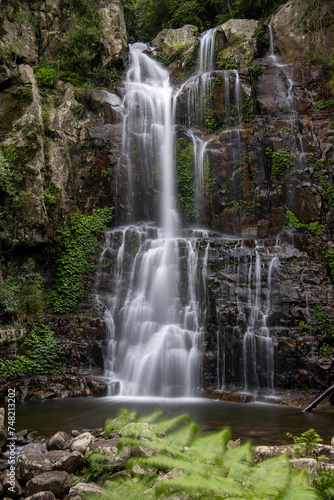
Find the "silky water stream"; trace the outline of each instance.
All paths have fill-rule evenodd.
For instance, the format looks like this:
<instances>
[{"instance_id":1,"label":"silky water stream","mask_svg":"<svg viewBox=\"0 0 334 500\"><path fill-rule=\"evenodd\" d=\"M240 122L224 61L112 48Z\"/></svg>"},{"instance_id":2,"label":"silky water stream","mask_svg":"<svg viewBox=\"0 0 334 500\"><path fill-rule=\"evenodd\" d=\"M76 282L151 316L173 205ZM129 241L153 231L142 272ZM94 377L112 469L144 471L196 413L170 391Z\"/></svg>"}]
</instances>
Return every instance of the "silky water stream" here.
<instances>
[{"instance_id":1,"label":"silky water stream","mask_svg":"<svg viewBox=\"0 0 334 500\"><path fill-rule=\"evenodd\" d=\"M107 232L103 250L101 254L96 286L98 302L104 307L108 336L105 375L109 381L110 395L179 397L200 396L202 389L202 366L207 300L206 265L213 234L201 229L182 229L177 208L175 169L175 138L177 126L175 118L180 94L186 95L187 133L194 146L194 169L197 194L202 192L207 147L210 141L202 139L198 130L204 119L215 75L221 75L225 90L226 127L232 124L231 108L233 99L233 121L226 147L232 171L241 164L242 137L238 125L241 121L241 90L238 71L216 71L214 63L214 52L216 29L212 29L201 35L198 72L176 92L172 90L168 71L146 53L147 45L135 44L130 47L130 65L126 76L123 102L124 108L123 151L120 166L127 171L127 192L122 204L123 212L125 206L127 224ZM268 273L268 289L266 301L261 301L261 265L259 253L254 249L248 258L247 313L249 318L245 332L239 370L243 373L241 388L248 392L266 391L272 395L274 387L274 367L273 346L266 320L270 306L270 269ZM154 191L159 201L150 211L154 222L139 223L134 216L132 206L135 199L135 185L140 179ZM217 354L217 390L223 390L226 381L225 370L226 358ZM199 209L203 199L203 193L196 201ZM276 268L279 264L276 257L273 262Z\"/></svg>"}]
</instances>

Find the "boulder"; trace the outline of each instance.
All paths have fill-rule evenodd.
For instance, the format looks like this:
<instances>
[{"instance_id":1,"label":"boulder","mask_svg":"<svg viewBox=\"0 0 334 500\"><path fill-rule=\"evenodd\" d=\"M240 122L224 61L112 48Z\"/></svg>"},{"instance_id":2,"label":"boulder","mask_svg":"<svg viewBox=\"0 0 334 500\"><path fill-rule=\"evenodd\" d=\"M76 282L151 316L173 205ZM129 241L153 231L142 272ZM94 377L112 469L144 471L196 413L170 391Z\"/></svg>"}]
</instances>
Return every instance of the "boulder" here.
<instances>
[{"instance_id":1,"label":"boulder","mask_svg":"<svg viewBox=\"0 0 334 500\"><path fill-rule=\"evenodd\" d=\"M36 493L27 498L26 500L56 500L56 498L53 492L49 491L43 491Z\"/></svg>"},{"instance_id":2,"label":"boulder","mask_svg":"<svg viewBox=\"0 0 334 500\"><path fill-rule=\"evenodd\" d=\"M68 441L69 437L67 433L62 431L59 431L54 435L50 437L46 443L46 446L48 450L63 450L65 445L66 441Z\"/></svg>"},{"instance_id":3,"label":"boulder","mask_svg":"<svg viewBox=\"0 0 334 500\"><path fill-rule=\"evenodd\" d=\"M250 45L254 45L254 36L259 26L259 21L246 19L232 19L221 25L221 26L226 36L227 40L230 45L241 42L246 43Z\"/></svg>"},{"instance_id":4,"label":"boulder","mask_svg":"<svg viewBox=\"0 0 334 500\"><path fill-rule=\"evenodd\" d=\"M194 45L197 39L198 35L198 31L196 27L192 25L186 25L181 28L177 29L165 29L158 33L157 37L152 41L152 45L163 50L164 53L172 53L177 47L181 47L180 51L184 52Z\"/></svg>"},{"instance_id":5,"label":"boulder","mask_svg":"<svg viewBox=\"0 0 334 500\"><path fill-rule=\"evenodd\" d=\"M15 477L15 471L12 476L10 470L6 470L4 473L3 480L2 479L3 492L4 496L11 498L17 498L17 497L22 495L22 488L19 483Z\"/></svg>"},{"instance_id":6,"label":"boulder","mask_svg":"<svg viewBox=\"0 0 334 500\"><path fill-rule=\"evenodd\" d=\"M87 432L85 432L74 438L70 446L70 450L73 451L78 451L84 454L88 449L90 445L95 439L95 438L91 433Z\"/></svg>"},{"instance_id":7,"label":"boulder","mask_svg":"<svg viewBox=\"0 0 334 500\"><path fill-rule=\"evenodd\" d=\"M98 12L102 17L104 21L103 26L103 35L101 40L103 45L106 59L106 63L110 62L115 63L122 61L128 46L126 28L123 7L119 0L114 0L106 6L99 9Z\"/></svg>"},{"instance_id":8,"label":"boulder","mask_svg":"<svg viewBox=\"0 0 334 500\"><path fill-rule=\"evenodd\" d=\"M22 451L18 458L16 467L17 471L17 479L27 481L42 473L50 471L64 471L73 474L78 472L84 468L87 464L87 461L81 453L77 451L70 452L61 450L54 450L47 453L44 448L44 454L38 450L25 450L31 445L27 445Z\"/></svg>"},{"instance_id":9,"label":"boulder","mask_svg":"<svg viewBox=\"0 0 334 500\"><path fill-rule=\"evenodd\" d=\"M246 66L251 63L255 55L259 52L260 46L259 40L256 38L255 33L259 26L259 22L254 20L242 19L231 19L220 26L224 33L228 44L228 45L220 54L220 59L221 61L225 59L232 63L241 66Z\"/></svg>"},{"instance_id":10,"label":"boulder","mask_svg":"<svg viewBox=\"0 0 334 500\"><path fill-rule=\"evenodd\" d=\"M306 0L289 0L288 2L279 7L275 14L269 20L273 30L275 44L281 53L285 53L290 58L305 58L305 49L307 48L310 53L320 51L322 55L327 51L332 50L333 38L333 29L330 25L326 31L326 36L308 29L306 21L309 17L309 2ZM325 18L330 15L330 8L324 1L320 9L314 15L320 17L321 14Z\"/></svg>"},{"instance_id":11,"label":"boulder","mask_svg":"<svg viewBox=\"0 0 334 500\"><path fill-rule=\"evenodd\" d=\"M37 493L42 492L50 491L54 494L56 498L60 498L63 495L69 490L72 480L72 476L64 471L54 471L50 472L45 472L33 478L26 483L25 493L28 497Z\"/></svg>"},{"instance_id":12,"label":"boulder","mask_svg":"<svg viewBox=\"0 0 334 500\"><path fill-rule=\"evenodd\" d=\"M82 483L80 482L71 488L68 495L67 499L70 500L82 500L93 495L103 494L104 490L100 487L94 483Z\"/></svg>"}]
</instances>

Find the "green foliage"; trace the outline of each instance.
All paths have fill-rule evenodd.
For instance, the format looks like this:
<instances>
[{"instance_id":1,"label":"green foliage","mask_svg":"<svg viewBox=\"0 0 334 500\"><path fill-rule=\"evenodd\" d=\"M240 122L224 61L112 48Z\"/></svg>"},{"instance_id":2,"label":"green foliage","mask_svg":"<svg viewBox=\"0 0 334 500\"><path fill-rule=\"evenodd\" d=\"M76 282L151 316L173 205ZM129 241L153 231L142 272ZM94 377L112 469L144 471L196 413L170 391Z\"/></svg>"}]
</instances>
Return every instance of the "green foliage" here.
<instances>
[{"instance_id":1,"label":"green foliage","mask_svg":"<svg viewBox=\"0 0 334 500\"><path fill-rule=\"evenodd\" d=\"M334 100L332 99L330 100L319 100L316 104L316 109L319 110L324 110L330 108L332 108L334 105Z\"/></svg>"},{"instance_id":2,"label":"green foliage","mask_svg":"<svg viewBox=\"0 0 334 500\"><path fill-rule=\"evenodd\" d=\"M194 171L193 167L194 153L193 145L184 138L179 138L176 144L176 173L177 175L176 182L178 190L178 197L184 212L186 221L190 221L198 216L196 205L196 199L198 195L194 180Z\"/></svg>"},{"instance_id":3,"label":"green foliage","mask_svg":"<svg viewBox=\"0 0 334 500\"><path fill-rule=\"evenodd\" d=\"M50 88L54 87L55 84L58 78L57 72L54 68L47 66L39 66L38 69L35 69L35 76L39 87Z\"/></svg>"},{"instance_id":4,"label":"green foliage","mask_svg":"<svg viewBox=\"0 0 334 500\"><path fill-rule=\"evenodd\" d=\"M289 210L286 211L286 216L290 225L294 228L298 229L301 228L305 228L308 226L305 224L301 223L294 213Z\"/></svg>"},{"instance_id":5,"label":"green foliage","mask_svg":"<svg viewBox=\"0 0 334 500\"><path fill-rule=\"evenodd\" d=\"M288 432L286 435L293 440L294 444L293 449L293 453L295 457L299 458L312 456L313 459L315 450L317 444L322 442L323 440L318 434L314 429L310 429L300 434L300 436L295 436Z\"/></svg>"},{"instance_id":6,"label":"green foliage","mask_svg":"<svg viewBox=\"0 0 334 500\"><path fill-rule=\"evenodd\" d=\"M250 122L252 119L254 115L253 110L253 100L250 96L249 98L245 93L243 93L242 100L242 121L246 123Z\"/></svg>"},{"instance_id":7,"label":"green foliage","mask_svg":"<svg viewBox=\"0 0 334 500\"><path fill-rule=\"evenodd\" d=\"M329 197L328 203L330 206L334 206L334 188L329 182L325 180L321 180L319 183L319 184L325 191Z\"/></svg>"},{"instance_id":8,"label":"green foliage","mask_svg":"<svg viewBox=\"0 0 334 500\"><path fill-rule=\"evenodd\" d=\"M129 500L143 498L150 500L156 498L199 498L207 500L215 500L229 498L267 500L267 499L290 500L301 498L305 500L314 500L318 498L313 487L309 483L308 475L304 472L295 471L290 467L288 455L283 455L266 460L258 464L254 464L252 449L249 443L227 451L226 445L231 436L230 430L225 429L210 435L200 436L196 425L190 422L185 414L167 421L161 421L161 415L157 414L141 420L135 414L132 422L131 415L124 411L117 418L108 422L108 431L113 428L121 437L118 444L118 448L128 445L145 448L153 455L147 458L136 457L130 458L126 465L127 475L112 480L102 496L103 500L110 498L125 498ZM147 473L135 473L138 467Z\"/></svg>"},{"instance_id":9,"label":"green foliage","mask_svg":"<svg viewBox=\"0 0 334 500\"><path fill-rule=\"evenodd\" d=\"M184 60L184 62L185 66L189 69L193 67L194 65L194 54L192 53L188 54L187 54Z\"/></svg>"},{"instance_id":10,"label":"green foliage","mask_svg":"<svg viewBox=\"0 0 334 500\"><path fill-rule=\"evenodd\" d=\"M259 77L263 72L262 67L259 65L255 65L253 68L253 73L255 78L258 79Z\"/></svg>"},{"instance_id":11,"label":"green foliage","mask_svg":"<svg viewBox=\"0 0 334 500\"><path fill-rule=\"evenodd\" d=\"M31 374L57 374L64 371L63 352L58 348L59 342L54 339L53 331L46 325L35 325L31 333L23 340L23 345L27 350L25 355L18 355L12 360L0 361L0 376L6 379L11 378L15 378L25 376Z\"/></svg>"},{"instance_id":12,"label":"green foliage","mask_svg":"<svg viewBox=\"0 0 334 500\"><path fill-rule=\"evenodd\" d=\"M334 280L334 249L329 249L324 251L324 255L328 263L330 270L330 274L332 279Z\"/></svg>"},{"instance_id":13,"label":"green foliage","mask_svg":"<svg viewBox=\"0 0 334 500\"><path fill-rule=\"evenodd\" d=\"M0 303L2 307L2 312L0 316L4 322L10 319L23 322L27 319L41 315L43 311L41 300L41 292L42 278L40 274L35 271L35 263L32 259L28 259L26 263L22 264L19 268L13 264L8 264L4 271L5 276L3 281L0 284Z\"/></svg>"},{"instance_id":14,"label":"green foliage","mask_svg":"<svg viewBox=\"0 0 334 500\"><path fill-rule=\"evenodd\" d=\"M95 264L87 262L87 258L93 255L98 243L97 239L93 232L105 230L111 219L111 208L98 209L93 215L87 216L77 213L73 215L69 226L62 231L59 237L59 244L61 248L61 252L57 262L57 279L53 290L48 298L48 302L53 305L55 312L63 313L67 313L73 310L84 294L84 290L82 287L82 279L85 274L91 274L96 268Z\"/></svg>"},{"instance_id":15,"label":"green foliage","mask_svg":"<svg viewBox=\"0 0 334 500\"><path fill-rule=\"evenodd\" d=\"M315 317L321 325L324 330L330 335L334 338L334 319L329 319L326 315L322 308L317 304L316 303L314 313Z\"/></svg>"},{"instance_id":16,"label":"green foliage","mask_svg":"<svg viewBox=\"0 0 334 500\"><path fill-rule=\"evenodd\" d=\"M161 52L157 52L153 57L163 64L167 66L168 66L171 64L172 60L170 56Z\"/></svg>"},{"instance_id":17,"label":"green foliage","mask_svg":"<svg viewBox=\"0 0 334 500\"><path fill-rule=\"evenodd\" d=\"M325 163L323 160L315 158L313 155L311 155L307 158L306 162L309 167L314 169L316 171L321 170L324 166L325 168Z\"/></svg>"},{"instance_id":18,"label":"green foliage","mask_svg":"<svg viewBox=\"0 0 334 500\"><path fill-rule=\"evenodd\" d=\"M319 494L322 500L333 500L334 496L334 469L317 468L317 476L312 483L316 490Z\"/></svg>"},{"instance_id":19,"label":"green foliage","mask_svg":"<svg viewBox=\"0 0 334 500\"><path fill-rule=\"evenodd\" d=\"M7 146L0 148L0 190L12 196L16 194L17 190L17 184L23 180L22 174L19 174L16 168L17 156L17 148L15 144L11 144Z\"/></svg>"},{"instance_id":20,"label":"green foliage","mask_svg":"<svg viewBox=\"0 0 334 500\"><path fill-rule=\"evenodd\" d=\"M330 345L326 343L325 343L320 347L319 351L319 355L329 359L329 355Z\"/></svg>"},{"instance_id":21,"label":"green foliage","mask_svg":"<svg viewBox=\"0 0 334 500\"><path fill-rule=\"evenodd\" d=\"M102 453L96 453L93 451L89 451L85 457L88 461L89 466L82 471L86 482L95 481L93 482L103 483L112 473L115 467L115 463L112 458Z\"/></svg>"},{"instance_id":22,"label":"green foliage","mask_svg":"<svg viewBox=\"0 0 334 500\"><path fill-rule=\"evenodd\" d=\"M293 166L293 162L291 160L289 152L285 151L281 149L279 150L273 151L269 148L266 149L266 154L271 160L271 175L273 179L278 179L287 171Z\"/></svg>"},{"instance_id":23,"label":"green foliage","mask_svg":"<svg viewBox=\"0 0 334 500\"><path fill-rule=\"evenodd\" d=\"M307 224L301 223L295 214L292 211L288 210L286 212L286 216L288 220L290 226L297 229L306 229L313 233L317 238L322 238L325 228L325 226L321 224L317 221Z\"/></svg>"}]
</instances>

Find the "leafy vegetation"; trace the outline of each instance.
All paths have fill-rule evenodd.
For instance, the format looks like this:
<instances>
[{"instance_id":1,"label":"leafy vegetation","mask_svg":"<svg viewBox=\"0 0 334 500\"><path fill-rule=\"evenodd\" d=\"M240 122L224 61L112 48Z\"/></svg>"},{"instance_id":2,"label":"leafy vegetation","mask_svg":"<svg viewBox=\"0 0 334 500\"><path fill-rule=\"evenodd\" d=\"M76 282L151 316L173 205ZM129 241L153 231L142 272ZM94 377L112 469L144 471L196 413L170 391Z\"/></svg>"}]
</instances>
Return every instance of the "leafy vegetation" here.
<instances>
[{"instance_id":1,"label":"leafy vegetation","mask_svg":"<svg viewBox=\"0 0 334 500\"><path fill-rule=\"evenodd\" d=\"M252 449L250 443L229 450L225 447L231 436L230 430L225 429L210 435L200 436L196 424L190 423L188 415L181 415L166 421L162 420L162 414L159 412L143 419L139 419L137 414L129 413L125 410L121 410L116 419L106 421L105 432L106 437L110 432L116 432L121 435L118 445L119 449L127 445L147 450L148 458L134 457L128 460L126 467L127 475L110 479L103 498L128 498L129 500L141 498L198 498L209 500L229 498L234 499L274 499L289 500L300 498L307 500L316 500L318 497L305 471L296 471L290 467L288 455L281 455L254 465Z\"/></svg>"},{"instance_id":2,"label":"leafy vegetation","mask_svg":"<svg viewBox=\"0 0 334 500\"><path fill-rule=\"evenodd\" d=\"M317 221L307 224L300 222L296 215L292 212L292 211L288 210L286 212L286 216L288 220L290 226L297 229L306 229L315 235L316 237L321 239L323 237L324 229L325 231L325 226Z\"/></svg>"},{"instance_id":3,"label":"leafy vegetation","mask_svg":"<svg viewBox=\"0 0 334 500\"><path fill-rule=\"evenodd\" d=\"M317 476L312 483L315 488L323 500L333 500L334 496L334 470L330 469L318 468L317 472Z\"/></svg>"},{"instance_id":4,"label":"leafy vegetation","mask_svg":"<svg viewBox=\"0 0 334 500\"><path fill-rule=\"evenodd\" d=\"M14 196L17 192L17 186L23 179L23 175L17 171L16 164L18 155L17 152L17 148L15 144L11 144L7 146L0 149L0 190L9 195Z\"/></svg>"},{"instance_id":5,"label":"leafy vegetation","mask_svg":"<svg viewBox=\"0 0 334 500\"><path fill-rule=\"evenodd\" d=\"M98 209L94 214L87 216L77 213L72 216L70 225L61 232L59 238L59 245L61 249L60 255L57 261L57 279L53 290L49 296L48 301L53 305L55 312L62 313L67 313L73 310L84 294L84 290L82 286L82 279L85 274L90 274L96 270L96 264L88 261L87 259L94 254L98 241L93 232L105 230L111 219L111 208Z\"/></svg>"},{"instance_id":6,"label":"leafy vegetation","mask_svg":"<svg viewBox=\"0 0 334 500\"><path fill-rule=\"evenodd\" d=\"M223 23L232 18L265 19L273 10L273 9L284 2L284 0L267 0L264 2L260 0L256 0L252 2L245 0L230 0L227 2L223 0L185 0L181 2L178 0L122 0L125 12L126 23L129 28L129 36L130 42L152 40L158 32L165 28L179 28L187 24L191 24L198 27L199 31L203 31L211 27Z\"/></svg>"},{"instance_id":7,"label":"leafy vegetation","mask_svg":"<svg viewBox=\"0 0 334 500\"><path fill-rule=\"evenodd\" d=\"M62 351L59 349L58 342L54 338L53 332L49 326L37 324L22 342L21 347L26 349L26 353L17 355L13 360L0 360L0 377L7 379L21 377L30 374L55 374L63 372L65 368Z\"/></svg>"},{"instance_id":8,"label":"leafy vegetation","mask_svg":"<svg viewBox=\"0 0 334 500\"><path fill-rule=\"evenodd\" d=\"M300 458L306 457L310 457L314 458L315 457L314 453L316 448L316 445L322 442L323 440L319 435L314 429L309 429L301 434L300 436L295 436L288 432L287 435L288 437L293 439L294 444L293 449L293 453L295 457Z\"/></svg>"},{"instance_id":9,"label":"leafy vegetation","mask_svg":"<svg viewBox=\"0 0 334 500\"><path fill-rule=\"evenodd\" d=\"M55 69L49 66L40 66L35 68L35 75L37 82L40 87L52 88L55 84L58 78L57 73Z\"/></svg>"},{"instance_id":10,"label":"leafy vegetation","mask_svg":"<svg viewBox=\"0 0 334 500\"><path fill-rule=\"evenodd\" d=\"M19 267L11 263L4 267L4 279L0 283L0 299L1 311L0 316L3 323L7 323L10 321L23 322L30 318L33 318L41 315L43 311L41 299L41 293L42 278L40 274L35 271L35 263L33 259L29 259Z\"/></svg>"},{"instance_id":11,"label":"leafy vegetation","mask_svg":"<svg viewBox=\"0 0 334 500\"><path fill-rule=\"evenodd\" d=\"M196 205L196 199L198 195L194 179L194 171L193 166L194 154L193 145L184 138L179 138L176 144L176 173L177 175L176 182L178 190L178 197L185 215L185 218L188 222L198 216Z\"/></svg>"},{"instance_id":12,"label":"leafy vegetation","mask_svg":"<svg viewBox=\"0 0 334 500\"><path fill-rule=\"evenodd\" d=\"M274 179L278 179L294 165L290 157L290 153L281 149L280 150L272 151L269 147L266 150L266 155L270 158L271 162L271 177Z\"/></svg>"},{"instance_id":13,"label":"leafy vegetation","mask_svg":"<svg viewBox=\"0 0 334 500\"><path fill-rule=\"evenodd\" d=\"M89 465L83 470L83 474L87 483L93 481L103 483L109 476L113 472L115 465L114 461L111 457L102 453L98 453L91 451L86 454L85 458L87 459Z\"/></svg>"}]
</instances>

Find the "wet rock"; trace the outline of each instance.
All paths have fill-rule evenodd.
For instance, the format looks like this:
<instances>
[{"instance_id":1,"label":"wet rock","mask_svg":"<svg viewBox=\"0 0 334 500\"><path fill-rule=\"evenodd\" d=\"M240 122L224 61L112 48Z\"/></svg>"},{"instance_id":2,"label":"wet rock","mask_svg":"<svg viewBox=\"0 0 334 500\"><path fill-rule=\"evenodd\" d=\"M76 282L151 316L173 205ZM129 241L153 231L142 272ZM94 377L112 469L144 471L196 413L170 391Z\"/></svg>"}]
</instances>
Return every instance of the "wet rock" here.
<instances>
[{"instance_id":1,"label":"wet rock","mask_svg":"<svg viewBox=\"0 0 334 500\"><path fill-rule=\"evenodd\" d=\"M64 449L64 444L65 446L66 441L68 441L69 437L67 433L62 431L59 431L54 435L50 437L46 443L46 446L48 450L60 450Z\"/></svg>"},{"instance_id":2,"label":"wet rock","mask_svg":"<svg viewBox=\"0 0 334 500\"><path fill-rule=\"evenodd\" d=\"M22 488L21 486L15 477L15 472L13 473L12 474L10 470L6 470L3 477L2 481L3 491L4 496L6 496L13 499L18 497L22 495Z\"/></svg>"},{"instance_id":3,"label":"wet rock","mask_svg":"<svg viewBox=\"0 0 334 500\"><path fill-rule=\"evenodd\" d=\"M72 476L66 472L62 471L55 471L51 472L45 472L36 476L27 482L25 489L25 493L28 497L40 492L50 491L54 494L56 498L60 498L63 495L69 490L72 480Z\"/></svg>"},{"instance_id":4,"label":"wet rock","mask_svg":"<svg viewBox=\"0 0 334 500\"><path fill-rule=\"evenodd\" d=\"M83 500L92 495L96 495L103 494L104 490L100 487L97 485L93 483L78 483L78 484L72 487L69 492L68 499L69 500Z\"/></svg>"},{"instance_id":5,"label":"wet rock","mask_svg":"<svg viewBox=\"0 0 334 500\"><path fill-rule=\"evenodd\" d=\"M87 462L83 455L78 451L72 451L54 450L47 453L44 447L44 452L40 449L32 449L31 445L27 445L21 452L17 460L17 476L19 480L26 481L42 473L50 471L57 471L61 470L71 474L76 473L83 469L87 464Z\"/></svg>"},{"instance_id":6,"label":"wet rock","mask_svg":"<svg viewBox=\"0 0 334 500\"><path fill-rule=\"evenodd\" d=\"M279 446L257 446L253 447L254 459L255 463L260 462L269 458L283 454L287 454L291 456L293 451L293 445L283 445Z\"/></svg>"},{"instance_id":7,"label":"wet rock","mask_svg":"<svg viewBox=\"0 0 334 500\"><path fill-rule=\"evenodd\" d=\"M56 498L53 492L49 491L42 491L32 495L25 499L28 500L56 500Z\"/></svg>"},{"instance_id":8,"label":"wet rock","mask_svg":"<svg viewBox=\"0 0 334 500\"><path fill-rule=\"evenodd\" d=\"M85 432L74 438L70 446L70 450L73 451L78 451L84 454L88 449L90 445L95 439L95 438L91 433L87 432Z\"/></svg>"}]
</instances>

